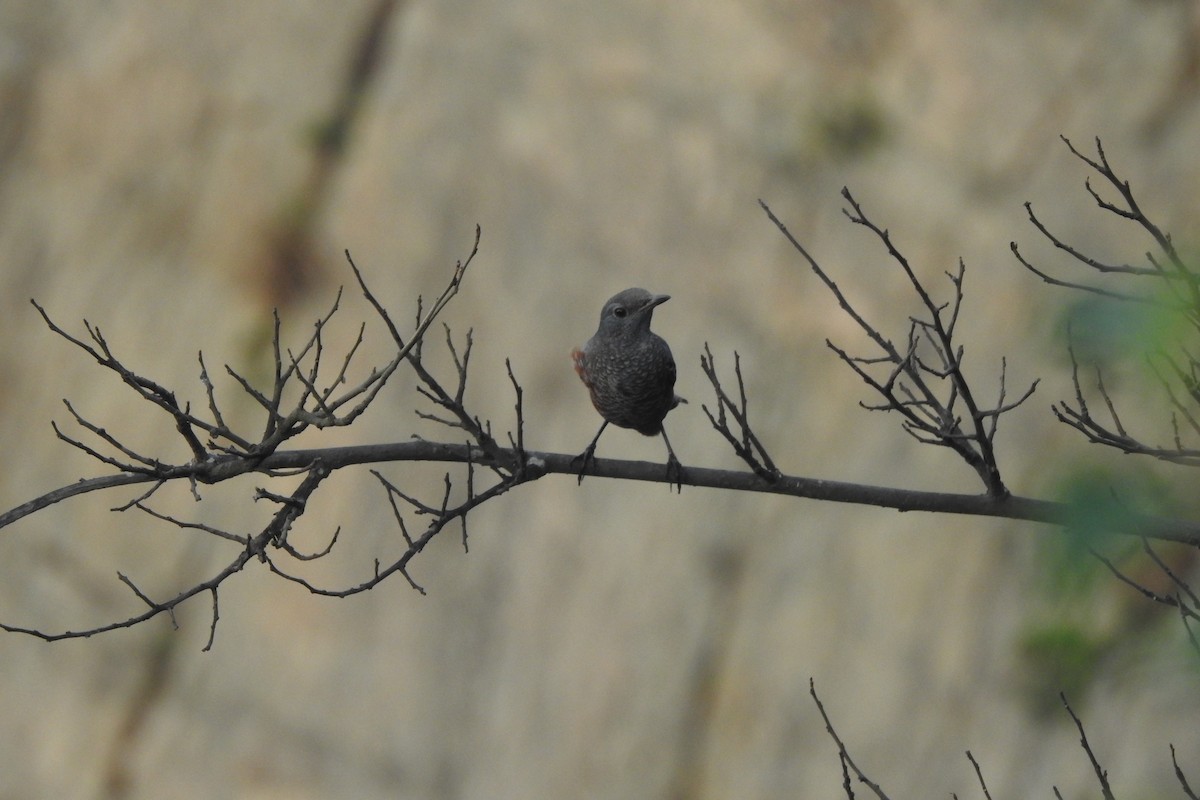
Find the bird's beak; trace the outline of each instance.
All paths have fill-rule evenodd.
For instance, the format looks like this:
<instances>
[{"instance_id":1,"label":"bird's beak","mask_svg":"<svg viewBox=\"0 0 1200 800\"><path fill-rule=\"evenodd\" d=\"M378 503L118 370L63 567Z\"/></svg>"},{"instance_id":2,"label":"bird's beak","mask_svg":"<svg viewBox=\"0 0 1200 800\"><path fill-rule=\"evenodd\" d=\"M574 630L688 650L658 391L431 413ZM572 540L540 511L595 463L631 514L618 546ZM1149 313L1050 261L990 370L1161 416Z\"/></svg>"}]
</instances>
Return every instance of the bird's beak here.
<instances>
[{"instance_id":1,"label":"bird's beak","mask_svg":"<svg viewBox=\"0 0 1200 800\"><path fill-rule=\"evenodd\" d=\"M670 295L651 295L650 299L642 306L632 313L637 317L645 316L648 318L652 315L653 310L658 306L670 299Z\"/></svg>"}]
</instances>

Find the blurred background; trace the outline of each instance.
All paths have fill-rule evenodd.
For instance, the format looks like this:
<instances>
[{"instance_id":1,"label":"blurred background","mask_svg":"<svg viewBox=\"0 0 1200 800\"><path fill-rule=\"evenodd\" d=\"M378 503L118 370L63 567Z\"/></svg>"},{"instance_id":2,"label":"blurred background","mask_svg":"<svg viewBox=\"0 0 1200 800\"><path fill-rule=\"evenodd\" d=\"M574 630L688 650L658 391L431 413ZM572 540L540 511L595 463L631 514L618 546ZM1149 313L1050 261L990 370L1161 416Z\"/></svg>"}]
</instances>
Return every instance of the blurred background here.
<instances>
[{"instance_id":1,"label":"blurred background","mask_svg":"<svg viewBox=\"0 0 1200 800\"><path fill-rule=\"evenodd\" d=\"M50 419L73 429L61 399L129 444L179 462L189 456L168 421L48 329L27 301L35 297L68 332L97 324L124 363L204 407L196 352L202 349L230 418L256 432L263 421L219 366L267 379L273 307L294 347L351 277L341 251L348 249L397 320L412 319L417 295L436 296L482 225L482 249L444 321L476 339L468 404L503 432L513 424L505 357L524 386L529 448L579 453L599 425L567 354L593 333L603 300L631 285L673 295L653 322L675 351L684 405L667 419L673 444L685 465L740 467L699 408L712 399L698 362L706 341L726 375L740 352L756 431L786 473L920 489L980 492L977 477L951 454L916 444L893 417L860 409L872 397L823 342L869 354L862 336L757 206L764 198L868 318L899 340L918 307L902 276L867 232L841 214L847 185L942 300L959 256L967 263L962 330L969 374L990 402L1006 355L1010 397L1041 377L1034 399L1000 422L1000 465L1013 492L1047 498L1078 490L1080 476L1124 474L1168 498L1190 476L1150 471L1091 446L1051 416L1050 403L1074 397L1060 330L1072 293L1043 285L1012 258L1009 241L1046 268L1082 279L1027 223L1025 200L1062 236L1100 258L1136 261L1153 243L1096 208L1059 133L1092 154L1096 135L1147 211L1182 244L1195 241L1200 208L1200 8L1191 0L822 0L676 3L440 0L143 3L10 0L0 5L0 449L0 505L7 507L105 469L55 439ZM810 677L858 765L895 797L976 796L970 748L996 796L1093 796L1096 780L1055 693L1066 688L1119 795L1178 797L1167 744L1200 781L1196 663L1177 624L1036 524L912 514L762 496L548 476L472 513L469 554L450 530L411 565L427 597L397 578L350 600L319 599L253 565L224 585L213 651L207 598L133 630L57 644L0 635L0 798L755 798L839 796L839 759L808 693ZM159 599L212 575L235 556L227 543L112 509L138 494L120 491L66 502L0 532L0 621L57 631L104 623L142 610L116 572ZM321 487L290 541L314 551L343 528L332 556L296 569L325 587L359 583L403 546L380 487L364 468L337 474ZM400 375L356 425L303 439L310 446L460 437L418 418L412 380ZM250 500L264 478L160 494L158 509L239 532L259 530L273 510ZM388 339L357 292L347 291L329 341L346 345L368 319L366 358L385 361ZM1170 440L1142 377L1117 370L1110 389L1146 413L1145 439ZM662 441L610 428L599 456L662 461ZM406 489L438 499L444 466L396 463L381 471ZM439 332L427 349L430 364L447 370Z\"/></svg>"}]
</instances>

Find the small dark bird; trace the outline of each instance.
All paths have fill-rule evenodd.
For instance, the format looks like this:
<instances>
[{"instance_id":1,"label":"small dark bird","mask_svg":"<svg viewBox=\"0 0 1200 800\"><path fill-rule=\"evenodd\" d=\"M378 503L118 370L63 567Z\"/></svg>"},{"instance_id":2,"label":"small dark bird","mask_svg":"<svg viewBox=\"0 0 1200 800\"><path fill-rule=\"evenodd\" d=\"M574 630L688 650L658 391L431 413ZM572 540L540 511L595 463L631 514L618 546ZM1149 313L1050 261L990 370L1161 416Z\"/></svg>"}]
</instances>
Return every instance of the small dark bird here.
<instances>
[{"instance_id":1,"label":"small dark bird","mask_svg":"<svg viewBox=\"0 0 1200 800\"><path fill-rule=\"evenodd\" d=\"M668 451L667 474L669 480L681 489L683 471L663 428L663 421L667 413L685 400L674 393L676 367L670 348L664 340L649 329L654 308L670 299L669 295L654 295L643 289L631 288L619 293L606 302L601 313L598 330L584 345L572 352L576 372L587 387L593 404L605 421L586 450L575 458L583 461L579 476L580 483L590 461L594 463L594 450L601 435L609 423L635 430L646 436L662 435Z\"/></svg>"}]
</instances>

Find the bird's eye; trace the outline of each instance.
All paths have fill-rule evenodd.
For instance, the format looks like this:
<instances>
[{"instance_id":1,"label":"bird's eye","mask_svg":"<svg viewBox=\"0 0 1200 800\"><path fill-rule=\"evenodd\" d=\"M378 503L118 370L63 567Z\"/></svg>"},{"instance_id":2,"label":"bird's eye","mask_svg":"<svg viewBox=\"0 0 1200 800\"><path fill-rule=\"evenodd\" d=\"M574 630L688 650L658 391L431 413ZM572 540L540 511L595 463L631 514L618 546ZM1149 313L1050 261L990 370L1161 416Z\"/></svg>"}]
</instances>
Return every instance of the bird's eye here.
<instances>
[{"instance_id":1,"label":"bird's eye","mask_svg":"<svg viewBox=\"0 0 1200 800\"><path fill-rule=\"evenodd\" d=\"M626 317L627 313L627 309L622 306L618 306L613 309L613 315L618 318L622 318Z\"/></svg>"}]
</instances>

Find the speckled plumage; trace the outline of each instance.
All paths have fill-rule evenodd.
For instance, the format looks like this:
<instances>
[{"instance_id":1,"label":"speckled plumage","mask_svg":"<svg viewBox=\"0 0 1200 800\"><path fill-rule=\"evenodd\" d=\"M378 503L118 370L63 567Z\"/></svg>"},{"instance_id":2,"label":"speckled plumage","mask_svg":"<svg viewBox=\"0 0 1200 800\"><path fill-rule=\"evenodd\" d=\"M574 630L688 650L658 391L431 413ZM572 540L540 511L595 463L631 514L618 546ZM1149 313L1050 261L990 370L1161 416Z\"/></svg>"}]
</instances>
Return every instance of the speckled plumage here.
<instances>
[{"instance_id":1,"label":"speckled plumage","mask_svg":"<svg viewBox=\"0 0 1200 800\"><path fill-rule=\"evenodd\" d=\"M663 428L663 421L668 412L685 400L674 393L676 367L670 348L664 340L650 330L654 308L671 298L667 295L654 295L644 289L630 288L610 298L603 307L597 332L582 346L572 352L575 370L589 391L593 405L605 421L589 446L580 457L583 461L580 480L592 459L596 444L608 423L637 431L647 436L662 435L668 450L668 477L677 484L681 482L682 470Z\"/></svg>"}]
</instances>

